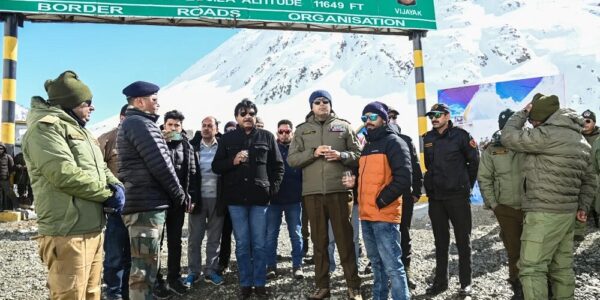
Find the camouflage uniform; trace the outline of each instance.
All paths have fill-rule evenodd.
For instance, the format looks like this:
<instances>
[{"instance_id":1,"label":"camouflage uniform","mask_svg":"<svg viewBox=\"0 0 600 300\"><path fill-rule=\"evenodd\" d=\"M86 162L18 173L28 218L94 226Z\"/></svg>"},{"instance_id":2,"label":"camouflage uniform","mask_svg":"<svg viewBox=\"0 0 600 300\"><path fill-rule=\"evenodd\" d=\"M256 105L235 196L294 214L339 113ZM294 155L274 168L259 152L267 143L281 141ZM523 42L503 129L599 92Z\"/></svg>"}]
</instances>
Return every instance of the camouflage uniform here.
<instances>
[{"instance_id":1,"label":"camouflage uniform","mask_svg":"<svg viewBox=\"0 0 600 300\"><path fill-rule=\"evenodd\" d=\"M162 240L163 232L166 216L166 212L163 210L136 213L123 215L123 221L129 232L131 245L131 252L132 262L129 280L129 292L131 299L153 299L147 287L153 287L160 263L160 241Z\"/></svg>"}]
</instances>

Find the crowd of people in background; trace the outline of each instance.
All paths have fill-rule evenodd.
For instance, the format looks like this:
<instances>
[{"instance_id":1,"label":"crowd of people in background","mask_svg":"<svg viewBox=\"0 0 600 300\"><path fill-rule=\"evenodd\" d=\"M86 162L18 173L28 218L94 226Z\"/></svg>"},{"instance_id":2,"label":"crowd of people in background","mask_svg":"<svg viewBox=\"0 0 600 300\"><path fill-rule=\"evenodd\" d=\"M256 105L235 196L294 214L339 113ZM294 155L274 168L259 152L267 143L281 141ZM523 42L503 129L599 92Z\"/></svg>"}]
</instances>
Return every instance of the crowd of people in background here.
<instances>
[{"instance_id":1,"label":"crowd of people in background","mask_svg":"<svg viewBox=\"0 0 600 300\"><path fill-rule=\"evenodd\" d=\"M33 97L23 144L23 158L14 163L30 177L32 189L20 188L19 193L36 196L39 234L36 238L41 259L48 269L48 284L51 299L100 299L102 292L106 299L165 299L186 294L201 282L221 286L229 268L233 233L241 299L270 297L267 281L283 275L302 281L306 264L314 264L315 287L307 299L330 299L330 273L335 267L333 252L337 248L347 287L347 299L363 299L358 259L364 249L370 264L363 269L373 275L372 299L409 299L416 286L409 266L420 263L411 260L410 229L414 205L425 190L434 239L436 268L426 294L432 297L447 290L450 231L451 223L458 251L459 296L473 295L471 260L471 193L478 179L485 207L494 211L508 256L509 279L515 299L548 299L549 292L556 299L574 299L573 244L584 237L587 215L599 210L597 182L600 159L600 133L594 112L587 110L581 115L560 106L557 96L537 94L521 111L504 110L499 116L499 129L482 148L467 131L453 124L449 106L438 102L427 113L432 129L423 135L424 175L412 139L400 131L398 110L376 100L365 106L360 117L363 125L360 139L351 124L333 111L333 96L326 90L316 90L309 96L306 121L296 125L286 119L279 120L275 134L265 130L256 104L245 98L232 109L236 121L226 122L221 135L218 120L209 114L201 118L201 129L193 135L184 130L185 115L176 109L165 113L159 127L159 86L139 80L122 89L127 103L121 108L119 126L96 139L85 127L94 109L92 91L70 70L43 84L49 98ZM278 237L284 216L291 247L292 269L289 275L278 269ZM13 164L4 146L0 145L0 185L5 206ZM187 272L181 265L183 228L187 217L188 226ZM161 247L167 246L166 274L162 273ZM308 257L310 239L313 257ZM102 278L107 288L101 291Z\"/></svg>"}]
</instances>

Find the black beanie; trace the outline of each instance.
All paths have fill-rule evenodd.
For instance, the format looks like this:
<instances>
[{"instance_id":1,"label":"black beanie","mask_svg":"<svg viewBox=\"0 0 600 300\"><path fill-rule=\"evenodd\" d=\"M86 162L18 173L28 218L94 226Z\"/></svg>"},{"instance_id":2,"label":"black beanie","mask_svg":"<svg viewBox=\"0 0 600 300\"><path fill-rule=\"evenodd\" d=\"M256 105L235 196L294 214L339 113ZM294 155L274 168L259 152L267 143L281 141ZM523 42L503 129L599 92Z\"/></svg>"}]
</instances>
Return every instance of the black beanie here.
<instances>
[{"instance_id":1,"label":"black beanie","mask_svg":"<svg viewBox=\"0 0 600 300\"><path fill-rule=\"evenodd\" d=\"M502 130L510 117L514 114L514 111L510 109L506 109L500 113L498 119L499 129Z\"/></svg>"},{"instance_id":2,"label":"black beanie","mask_svg":"<svg viewBox=\"0 0 600 300\"><path fill-rule=\"evenodd\" d=\"M384 121L388 122L388 106L385 104L378 101L374 101L366 105L362 112L363 115L370 112L379 115Z\"/></svg>"}]
</instances>

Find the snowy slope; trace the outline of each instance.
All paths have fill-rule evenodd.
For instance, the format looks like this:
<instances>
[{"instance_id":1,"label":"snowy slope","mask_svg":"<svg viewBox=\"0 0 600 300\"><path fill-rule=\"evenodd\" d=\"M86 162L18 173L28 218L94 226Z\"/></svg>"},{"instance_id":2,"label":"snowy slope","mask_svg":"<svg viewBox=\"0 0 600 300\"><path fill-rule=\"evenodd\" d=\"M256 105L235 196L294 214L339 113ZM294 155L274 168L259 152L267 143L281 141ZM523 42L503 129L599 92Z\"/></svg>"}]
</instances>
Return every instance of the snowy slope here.
<instances>
[{"instance_id":1,"label":"snowy slope","mask_svg":"<svg viewBox=\"0 0 600 300\"><path fill-rule=\"evenodd\" d=\"M266 119L267 129L274 130L279 119L289 118L297 125L309 111L308 96L313 90L322 88L331 91L334 112L358 126L360 113L365 104L373 100L383 101L399 109L401 116L400 124L406 133L417 137L414 77L412 57L412 44L407 37L390 37L365 35L243 30L182 73L160 92L161 113L177 108L187 114L185 124L188 129L198 128L203 116L212 115L225 122L233 119L233 108L242 98L247 97L259 104L259 115ZM436 1L436 13L439 30L430 32L423 40L425 74L428 106L436 102L437 90L464 85L532 77L564 74L569 106L579 111L589 108L599 111L600 87L600 0L574 1L548 0L479 0L475 1ZM92 126L96 133L106 131L117 123L119 119L115 117Z\"/></svg>"}]
</instances>

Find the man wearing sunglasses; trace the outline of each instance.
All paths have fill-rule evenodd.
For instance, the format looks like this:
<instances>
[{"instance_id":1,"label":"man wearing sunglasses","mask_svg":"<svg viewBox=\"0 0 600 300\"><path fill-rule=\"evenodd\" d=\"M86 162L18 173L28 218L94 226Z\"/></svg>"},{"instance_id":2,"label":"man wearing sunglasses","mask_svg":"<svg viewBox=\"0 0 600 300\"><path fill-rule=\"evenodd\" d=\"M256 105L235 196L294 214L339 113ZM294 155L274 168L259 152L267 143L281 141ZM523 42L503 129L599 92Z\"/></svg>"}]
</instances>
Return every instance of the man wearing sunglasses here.
<instances>
[{"instance_id":1,"label":"man wearing sunglasses","mask_svg":"<svg viewBox=\"0 0 600 300\"><path fill-rule=\"evenodd\" d=\"M520 257L517 265L525 299L548 299L548 280L550 282L554 299L574 299L575 279L573 268L573 234L575 219L585 223L587 216L587 212L595 194L596 180L590 155L591 147L583 138L581 133L584 123L583 118L570 109L560 108L558 97L554 95L546 96L538 93L524 109L514 114L507 122L501 133L501 143L513 151L525 153L523 165L523 194L521 207L525 215L521 242ZM529 119L534 128L524 128L525 122Z\"/></svg>"},{"instance_id":2,"label":"man wearing sunglasses","mask_svg":"<svg viewBox=\"0 0 600 300\"><path fill-rule=\"evenodd\" d=\"M256 121L257 107L251 100L245 99L236 105L234 112L238 125L236 130L224 135L221 139L212 163L213 172L222 176L223 183L222 198L227 203L236 242L236 255L239 273L241 299L248 299L252 294L252 290L259 298L268 297L266 289L266 277L267 255L266 243L267 221L267 211L269 204L273 197L277 193L284 174L284 164L274 136L268 130L256 128Z\"/></svg>"},{"instance_id":3,"label":"man wearing sunglasses","mask_svg":"<svg viewBox=\"0 0 600 300\"><path fill-rule=\"evenodd\" d=\"M435 243L436 259L436 268L434 282L426 291L428 295L436 295L448 289L448 272L449 222L452 222L459 258L459 276L460 286L459 295L465 297L471 294L471 253L470 238L472 226L469 197L476 180L479 161L479 154L476 142L467 131L453 125L449 107L445 104L439 103L433 105L431 109L426 115L430 118L433 129L424 134L424 152L425 164L427 171L424 176L424 184L429 200L429 216L431 220Z\"/></svg>"},{"instance_id":4,"label":"man wearing sunglasses","mask_svg":"<svg viewBox=\"0 0 600 300\"><path fill-rule=\"evenodd\" d=\"M48 95L48 101L37 96L32 98L30 111L27 117L28 128L22 143L25 160L31 176L32 189L35 194L35 209L38 216L37 225L39 226L37 240L40 258L48 269L48 286L51 299L100 299L100 283L103 253L103 229L106 221L104 207L119 215L125 201L121 184L110 171L103 159L102 153L92 133L85 128L94 109L91 90L71 71L66 71L53 80L47 80L44 86Z\"/></svg>"},{"instance_id":5,"label":"man wearing sunglasses","mask_svg":"<svg viewBox=\"0 0 600 300\"><path fill-rule=\"evenodd\" d=\"M357 137L349 122L338 117L332 110L332 96L325 90L316 90L310 96L308 101L312 111L306 116L306 121L298 126L294 134L288 158L288 162L291 167L303 169L303 177L302 192L303 200L309 219L314 252L316 291L310 295L308 299L324 299L330 297L330 288L328 246L328 223L330 220L337 245L348 288L348 295L350 299L362 299L360 292L360 281L357 268L352 226L350 221L353 204L353 196L351 190L342 184L343 172L357 166L357 161L360 152Z\"/></svg>"},{"instance_id":6,"label":"man wearing sunglasses","mask_svg":"<svg viewBox=\"0 0 600 300\"><path fill-rule=\"evenodd\" d=\"M359 205L359 212L362 226L363 238L374 276L373 291L373 299L388 299L389 294L388 279L391 284L391 293L392 299L410 299L410 294L402 259L400 223L403 216L403 201L413 201L411 194L404 196L410 189L412 182L412 175L410 153L408 146L395 130L388 126L388 109L386 105L377 101L368 104L363 110L362 120L367 128L366 138L368 142L362 151L359 163L359 181L358 185Z\"/></svg>"},{"instance_id":7,"label":"man wearing sunglasses","mask_svg":"<svg viewBox=\"0 0 600 300\"><path fill-rule=\"evenodd\" d=\"M589 145L593 145L600 135L600 128L596 124L596 117L595 113L588 109L581 114L584 119L584 124L583 128L582 133ZM583 241L585 238L586 227L586 223L576 222L575 228L575 232L574 237L575 241ZM599 225L598 216L594 209L591 209L590 213L594 220L596 227L600 226ZM594 208L594 203L590 206ZM597 201L596 199L593 201Z\"/></svg>"},{"instance_id":8,"label":"man wearing sunglasses","mask_svg":"<svg viewBox=\"0 0 600 300\"><path fill-rule=\"evenodd\" d=\"M277 251L278 239L282 217L284 213L292 248L292 272L294 279L300 279L305 278L302 269L302 253L303 243L301 230L302 228L302 207L301 203L302 183L302 170L290 167L286 160L288 156L289 147L293 137L293 125L291 121L285 119L278 122L277 143L285 165L285 171L279 191L272 201L268 209L267 240L267 275L269 279L275 279L277 270Z\"/></svg>"}]
</instances>

